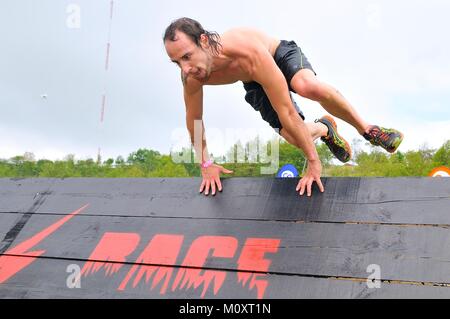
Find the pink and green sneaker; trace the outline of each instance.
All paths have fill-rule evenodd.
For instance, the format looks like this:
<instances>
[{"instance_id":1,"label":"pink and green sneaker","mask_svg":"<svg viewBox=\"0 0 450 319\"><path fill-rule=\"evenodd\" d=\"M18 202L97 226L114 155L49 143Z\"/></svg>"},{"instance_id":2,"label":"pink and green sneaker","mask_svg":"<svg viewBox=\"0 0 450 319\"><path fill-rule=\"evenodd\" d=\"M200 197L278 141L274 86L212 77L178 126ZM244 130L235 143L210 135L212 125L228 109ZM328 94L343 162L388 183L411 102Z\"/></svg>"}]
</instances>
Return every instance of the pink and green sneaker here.
<instances>
[{"instance_id":1,"label":"pink and green sneaker","mask_svg":"<svg viewBox=\"0 0 450 319\"><path fill-rule=\"evenodd\" d=\"M362 135L367 140L373 145L383 147L387 152L391 153L395 152L401 143L403 139L403 134L395 129L388 129L374 125L369 127L369 132Z\"/></svg>"},{"instance_id":2,"label":"pink and green sneaker","mask_svg":"<svg viewBox=\"0 0 450 319\"><path fill-rule=\"evenodd\" d=\"M328 130L327 136L320 138L328 147L332 153L336 158L342 162L347 162L351 159L352 153L351 148L348 142L338 134L337 130L337 126L333 118L328 115L326 115L321 118L314 121L319 122L327 126Z\"/></svg>"}]
</instances>

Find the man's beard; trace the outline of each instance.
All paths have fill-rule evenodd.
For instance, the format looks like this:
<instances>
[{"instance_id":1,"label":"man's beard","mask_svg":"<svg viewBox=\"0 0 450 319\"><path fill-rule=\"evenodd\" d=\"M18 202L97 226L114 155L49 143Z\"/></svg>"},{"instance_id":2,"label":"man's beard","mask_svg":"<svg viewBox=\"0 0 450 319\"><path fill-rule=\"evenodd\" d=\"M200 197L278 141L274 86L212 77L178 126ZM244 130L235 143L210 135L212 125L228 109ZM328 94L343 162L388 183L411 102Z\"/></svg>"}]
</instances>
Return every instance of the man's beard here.
<instances>
[{"instance_id":1,"label":"man's beard","mask_svg":"<svg viewBox=\"0 0 450 319\"><path fill-rule=\"evenodd\" d=\"M202 68L193 76L198 80L206 82L209 79L210 75L211 72L208 72L206 68ZM200 76L202 77L199 77Z\"/></svg>"}]
</instances>

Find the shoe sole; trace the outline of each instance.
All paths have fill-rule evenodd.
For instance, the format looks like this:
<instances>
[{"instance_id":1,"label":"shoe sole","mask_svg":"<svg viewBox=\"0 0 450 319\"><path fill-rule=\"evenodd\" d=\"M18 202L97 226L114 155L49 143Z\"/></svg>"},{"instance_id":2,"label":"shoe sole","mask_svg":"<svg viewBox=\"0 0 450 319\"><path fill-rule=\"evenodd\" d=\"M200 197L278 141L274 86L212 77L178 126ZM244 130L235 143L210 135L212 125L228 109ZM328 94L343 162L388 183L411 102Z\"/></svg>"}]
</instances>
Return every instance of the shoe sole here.
<instances>
[{"instance_id":1,"label":"shoe sole","mask_svg":"<svg viewBox=\"0 0 450 319\"><path fill-rule=\"evenodd\" d=\"M346 146L346 150L350 150L349 152L350 156L347 162L352 158L352 153L351 148L348 142L338 133L337 129L337 125L335 121L331 116L327 115L326 115L321 118L324 119L325 119L330 122L333 128L334 132L338 137L340 139L344 142Z\"/></svg>"},{"instance_id":2,"label":"shoe sole","mask_svg":"<svg viewBox=\"0 0 450 319\"><path fill-rule=\"evenodd\" d=\"M403 140L404 135L402 134L404 133L399 132L400 134L400 141L396 147L394 148L396 149L391 150L387 150L388 152L392 154L392 153L396 152Z\"/></svg>"}]
</instances>

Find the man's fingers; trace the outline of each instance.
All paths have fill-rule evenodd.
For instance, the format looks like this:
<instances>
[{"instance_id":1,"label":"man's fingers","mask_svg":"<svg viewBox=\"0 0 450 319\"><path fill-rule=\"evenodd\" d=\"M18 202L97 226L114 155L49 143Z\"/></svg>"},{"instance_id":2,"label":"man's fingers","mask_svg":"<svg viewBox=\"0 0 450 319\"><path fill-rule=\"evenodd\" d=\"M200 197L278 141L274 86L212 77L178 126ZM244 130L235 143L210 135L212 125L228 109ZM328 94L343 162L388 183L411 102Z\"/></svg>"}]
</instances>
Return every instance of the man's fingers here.
<instances>
[{"instance_id":1,"label":"man's fingers","mask_svg":"<svg viewBox=\"0 0 450 319\"><path fill-rule=\"evenodd\" d=\"M321 192L324 192L324 187L322 183L320 178L319 177L316 181L318 185Z\"/></svg>"},{"instance_id":2,"label":"man's fingers","mask_svg":"<svg viewBox=\"0 0 450 319\"><path fill-rule=\"evenodd\" d=\"M307 184L307 196L310 197L311 195L311 188L313 181L309 181Z\"/></svg>"},{"instance_id":3,"label":"man's fingers","mask_svg":"<svg viewBox=\"0 0 450 319\"><path fill-rule=\"evenodd\" d=\"M210 181L208 180L206 180L206 184L205 195L208 195L210 187Z\"/></svg>"},{"instance_id":4,"label":"man's fingers","mask_svg":"<svg viewBox=\"0 0 450 319\"><path fill-rule=\"evenodd\" d=\"M311 188L313 181L314 180L309 180L303 178L299 183L296 188L296 191L299 191L299 195L301 196L304 195L306 189L307 196L311 196Z\"/></svg>"},{"instance_id":5,"label":"man's fingers","mask_svg":"<svg viewBox=\"0 0 450 319\"><path fill-rule=\"evenodd\" d=\"M298 192L300 188L300 186L301 180L300 180L297 185L296 188L297 193Z\"/></svg>"},{"instance_id":6,"label":"man's fingers","mask_svg":"<svg viewBox=\"0 0 450 319\"><path fill-rule=\"evenodd\" d=\"M306 184L304 179L303 178L300 182L300 193L298 193L302 196L304 194L305 188L305 184Z\"/></svg>"},{"instance_id":7,"label":"man's fingers","mask_svg":"<svg viewBox=\"0 0 450 319\"><path fill-rule=\"evenodd\" d=\"M203 189L206 183L205 179L204 181L203 179L199 190L200 193L203 192Z\"/></svg>"},{"instance_id":8,"label":"man's fingers","mask_svg":"<svg viewBox=\"0 0 450 319\"><path fill-rule=\"evenodd\" d=\"M231 170L225 169L227 168L222 168L221 172L224 173L226 173L229 174L234 172Z\"/></svg>"},{"instance_id":9,"label":"man's fingers","mask_svg":"<svg viewBox=\"0 0 450 319\"><path fill-rule=\"evenodd\" d=\"M218 187L218 189L221 193L222 191L222 187L221 183L220 178L216 178L215 180Z\"/></svg>"},{"instance_id":10,"label":"man's fingers","mask_svg":"<svg viewBox=\"0 0 450 319\"><path fill-rule=\"evenodd\" d=\"M210 183L211 183L212 191L212 195L214 196L216 192L216 182L213 178Z\"/></svg>"}]
</instances>

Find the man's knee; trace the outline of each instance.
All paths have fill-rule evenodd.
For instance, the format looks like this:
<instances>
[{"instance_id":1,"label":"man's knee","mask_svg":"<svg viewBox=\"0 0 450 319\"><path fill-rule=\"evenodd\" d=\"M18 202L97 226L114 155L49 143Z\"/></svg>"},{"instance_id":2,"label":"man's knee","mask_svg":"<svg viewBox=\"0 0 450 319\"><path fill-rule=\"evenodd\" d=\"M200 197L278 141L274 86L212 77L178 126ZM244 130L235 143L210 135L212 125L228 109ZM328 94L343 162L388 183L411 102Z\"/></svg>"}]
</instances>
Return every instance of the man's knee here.
<instances>
[{"instance_id":1,"label":"man's knee","mask_svg":"<svg viewBox=\"0 0 450 319\"><path fill-rule=\"evenodd\" d=\"M303 97L317 101L321 101L327 98L327 93L322 84L316 79L314 75L310 75L309 73L303 74L299 71L292 79L291 86L295 92Z\"/></svg>"}]
</instances>

